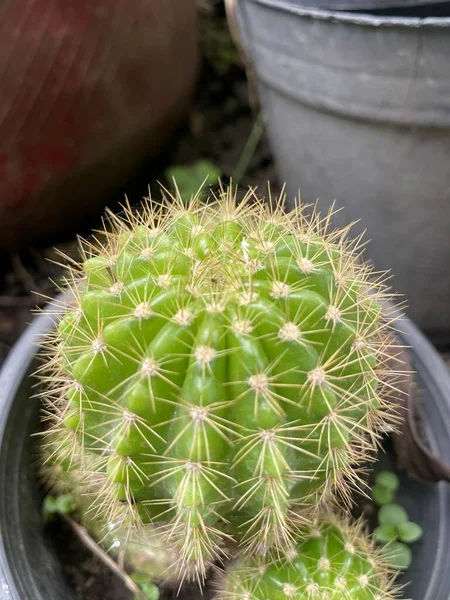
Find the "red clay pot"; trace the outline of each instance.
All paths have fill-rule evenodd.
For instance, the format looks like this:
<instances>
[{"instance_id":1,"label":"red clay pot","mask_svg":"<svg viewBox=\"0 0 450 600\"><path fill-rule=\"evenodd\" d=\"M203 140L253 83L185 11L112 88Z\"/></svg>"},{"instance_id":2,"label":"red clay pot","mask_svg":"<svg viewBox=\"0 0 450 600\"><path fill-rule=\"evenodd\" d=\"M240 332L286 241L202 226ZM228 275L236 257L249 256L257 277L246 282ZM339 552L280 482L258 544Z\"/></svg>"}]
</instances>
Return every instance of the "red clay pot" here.
<instances>
[{"instance_id":1,"label":"red clay pot","mask_svg":"<svg viewBox=\"0 0 450 600\"><path fill-rule=\"evenodd\" d=\"M130 177L144 157L149 157L161 147L188 105L195 81L197 61L195 0L0 0L0 247L43 241L51 236L59 237L68 227L74 230L103 208L107 193Z\"/></svg>"}]
</instances>

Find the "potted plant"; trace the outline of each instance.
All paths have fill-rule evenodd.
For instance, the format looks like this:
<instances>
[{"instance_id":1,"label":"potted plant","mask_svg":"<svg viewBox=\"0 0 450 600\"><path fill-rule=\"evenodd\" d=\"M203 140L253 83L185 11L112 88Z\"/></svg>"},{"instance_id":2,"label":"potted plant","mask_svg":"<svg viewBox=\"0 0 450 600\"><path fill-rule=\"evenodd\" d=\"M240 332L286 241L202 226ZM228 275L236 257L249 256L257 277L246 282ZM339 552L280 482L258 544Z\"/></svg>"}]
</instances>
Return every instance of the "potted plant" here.
<instances>
[{"instance_id":1,"label":"potted plant","mask_svg":"<svg viewBox=\"0 0 450 600\"><path fill-rule=\"evenodd\" d=\"M340 513L351 503L351 489L363 485L357 468L371 459L381 432L398 421L393 393L403 373L395 366L400 350L391 333L394 314L384 305L385 287L359 259L359 245L347 241L348 230L330 229L331 215L307 218L303 204L286 214L281 200L272 210L250 192L239 205L231 189L223 190L217 202L202 204L196 197L187 205L178 197L156 208L148 203L138 216L126 208L124 218L112 217L105 240L85 243L82 262L68 274L70 293L57 302L61 318L55 329L51 309L32 325L11 356L2 374L2 425L0 473L3 482L1 508L3 589L10 598L71 598L54 558L44 544L29 434L37 428L39 404L30 402L31 337L44 334L47 360L41 368L46 425L39 460L46 484L73 495L81 522L97 540L144 577L195 581L202 586L213 565L237 557L218 586L218 597L282 593L285 597L324 598L337 585L344 598L392 598L396 588L388 571L364 533ZM415 559L410 594L415 598L437 597L449 583L441 573L444 539L435 535L433 527L445 532L448 489L416 486L407 511L428 533ZM446 428L448 374L427 345L423 353L411 355L423 378L421 385L430 400L429 413L435 453L444 455L450 440ZM421 514L420 503L425 497L439 509ZM424 342L412 326L405 325L420 350Z\"/></svg>"}]
</instances>

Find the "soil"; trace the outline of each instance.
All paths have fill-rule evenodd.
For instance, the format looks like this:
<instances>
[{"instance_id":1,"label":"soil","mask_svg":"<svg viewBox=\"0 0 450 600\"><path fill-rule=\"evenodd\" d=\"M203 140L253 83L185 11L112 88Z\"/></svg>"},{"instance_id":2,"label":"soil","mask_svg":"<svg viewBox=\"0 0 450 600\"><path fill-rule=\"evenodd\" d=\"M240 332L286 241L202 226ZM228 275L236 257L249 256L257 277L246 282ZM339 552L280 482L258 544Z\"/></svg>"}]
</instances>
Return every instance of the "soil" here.
<instances>
[{"instance_id":1,"label":"soil","mask_svg":"<svg viewBox=\"0 0 450 600\"><path fill-rule=\"evenodd\" d=\"M115 574L97 557L92 554L73 532L69 525L62 519L57 519L47 526L47 534L63 566L65 576L70 586L74 591L74 600L133 600L133 593L128 590L120 578ZM206 588L201 595L199 590L194 583L183 587L179 595L184 600L209 600L212 595L212 589ZM177 589L161 586L160 600L175 600L177 596Z\"/></svg>"},{"instance_id":2,"label":"soil","mask_svg":"<svg viewBox=\"0 0 450 600\"><path fill-rule=\"evenodd\" d=\"M99 559L93 555L73 533L69 526L62 520L57 519L47 528L49 537L63 566L65 576L69 584L75 590L74 600L132 600L132 595L119 578Z\"/></svg>"},{"instance_id":3,"label":"soil","mask_svg":"<svg viewBox=\"0 0 450 600\"><path fill-rule=\"evenodd\" d=\"M241 60L227 33L224 8L221 0L203 0L200 26L203 60L196 101L189 117L181 127L167 151L156 164L144 165L137 177L118 191L108 204L114 207L126 194L132 203L147 195L150 171L152 175L150 183L154 190L157 181L164 181L164 170L171 165L189 164L200 158L209 160L219 168L225 179L232 177L253 127L258 109L250 106L247 79ZM0 365L17 338L32 318L32 309L38 304L45 304L45 298L54 295L57 286L48 279L58 280L61 270L57 265L49 263L47 259L60 260L53 249L26 248L18 252L0 257ZM63 565L64 572L77 600L132 600L132 595L115 575L79 541L64 523L58 522L48 527L48 534ZM266 182L270 180L273 193L278 191L274 164L267 141L263 134L240 182L242 186L257 186L263 194ZM76 255L76 244L74 240L67 240L57 245L57 249L69 255ZM194 587L183 589L183 599L199 597L199 591ZM166 589L163 594L166 599L175 594ZM85 231L96 224L88 223ZM207 592L201 598L209 598ZM450 353L447 358L450 367Z\"/></svg>"}]
</instances>

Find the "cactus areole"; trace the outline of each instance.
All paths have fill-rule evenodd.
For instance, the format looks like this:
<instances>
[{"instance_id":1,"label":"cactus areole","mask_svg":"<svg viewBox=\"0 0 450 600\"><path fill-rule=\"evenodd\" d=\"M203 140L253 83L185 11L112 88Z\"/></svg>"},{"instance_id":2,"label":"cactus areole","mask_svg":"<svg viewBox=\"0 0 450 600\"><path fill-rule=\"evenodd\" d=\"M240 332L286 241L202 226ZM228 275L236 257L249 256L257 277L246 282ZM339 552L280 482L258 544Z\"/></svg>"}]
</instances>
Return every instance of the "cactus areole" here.
<instances>
[{"instance_id":1,"label":"cactus areole","mask_svg":"<svg viewBox=\"0 0 450 600\"><path fill-rule=\"evenodd\" d=\"M385 294L383 281L372 276L370 267L359 262L360 242L347 242L347 230L330 230L330 215L323 216L301 205L286 215L280 200L271 208L249 192L239 204L232 189L226 189L205 205L194 199L186 205L178 198L156 205L148 200L138 216L127 207L122 219L111 215L105 233L89 242L82 242L83 262L72 267L67 279L73 298L65 308L57 331L48 342L49 359L41 371L46 387L46 414L51 422L46 443L58 448L53 460L76 465L80 485L97 498L92 506L106 519L127 512L138 526L150 522L162 524L180 556L177 567L184 577L202 579L209 564L221 556L230 540L249 554L292 549L299 515L310 515L317 504L338 495L345 500L358 478L356 466L371 456L381 426L390 419L389 394L396 376L387 366L390 323L381 310L379 300Z\"/></svg>"}]
</instances>

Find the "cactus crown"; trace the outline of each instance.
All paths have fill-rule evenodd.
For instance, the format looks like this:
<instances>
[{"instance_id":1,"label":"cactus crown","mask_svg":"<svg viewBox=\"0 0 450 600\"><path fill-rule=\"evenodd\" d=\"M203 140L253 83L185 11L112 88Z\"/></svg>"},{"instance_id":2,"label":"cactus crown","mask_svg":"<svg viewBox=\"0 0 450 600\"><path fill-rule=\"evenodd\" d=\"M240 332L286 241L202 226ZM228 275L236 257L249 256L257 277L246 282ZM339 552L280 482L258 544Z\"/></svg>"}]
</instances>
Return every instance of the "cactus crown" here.
<instances>
[{"instance_id":1,"label":"cactus crown","mask_svg":"<svg viewBox=\"0 0 450 600\"><path fill-rule=\"evenodd\" d=\"M164 523L170 539L178 546L181 575L202 579L208 565L222 554L225 540L233 540L249 553L292 549L299 516L337 493L348 501L350 485L358 484L357 466L368 459L376 444L380 425L392 419L388 398L397 377L387 366L391 324L383 315L379 301L386 295L382 277L374 278L370 267L359 262L360 240L347 242L348 229L330 230L332 212L323 217L312 207L301 206L286 215L282 199L271 208L249 192L239 204L231 187L205 205L194 198L186 208L179 197L159 204L148 202L137 216L126 206L123 218L111 215L102 236L81 243L83 262L72 266L66 282L71 291L56 333L48 340L49 358L41 373L46 385L46 414L51 421L46 443L59 445L58 455L68 468L75 460L80 483L98 498L91 507L112 520L126 506L135 523Z\"/></svg>"},{"instance_id":2,"label":"cactus crown","mask_svg":"<svg viewBox=\"0 0 450 600\"><path fill-rule=\"evenodd\" d=\"M217 583L217 600L336 600L395 600L401 589L393 584L395 574L391 572L377 549L364 532L360 523L350 524L339 516L320 517L313 525L303 527L299 533L299 541L294 549L286 555L273 560L263 557L242 559L231 565Z\"/></svg>"}]
</instances>

